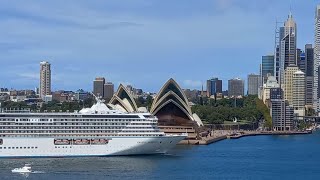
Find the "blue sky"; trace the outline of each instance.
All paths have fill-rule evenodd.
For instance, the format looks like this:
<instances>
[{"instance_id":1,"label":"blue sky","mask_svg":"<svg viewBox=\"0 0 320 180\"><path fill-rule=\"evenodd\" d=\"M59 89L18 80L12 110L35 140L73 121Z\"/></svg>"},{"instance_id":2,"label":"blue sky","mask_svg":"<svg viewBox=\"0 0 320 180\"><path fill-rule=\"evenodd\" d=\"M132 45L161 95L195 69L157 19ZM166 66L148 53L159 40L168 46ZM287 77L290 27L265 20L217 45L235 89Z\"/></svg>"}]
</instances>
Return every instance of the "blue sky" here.
<instances>
[{"instance_id":1,"label":"blue sky","mask_svg":"<svg viewBox=\"0 0 320 180\"><path fill-rule=\"evenodd\" d=\"M80 88L92 91L92 80L97 76L103 76L116 85L120 83L126 83L145 90L154 92L158 91L164 82L171 77L175 78L183 88L200 89L205 80L216 75L223 80L224 89L227 89L227 80L234 77L246 78L248 73L258 73L262 55L273 53L275 20L285 21L290 9L290 0L150 0L81 0L29 1L1 0L0 5L0 87L23 89L38 87L39 75L39 61L48 60L52 65L53 90L76 90ZM305 43L313 43L314 15L316 5L320 1L310 0L291 0L292 12L298 26L298 48L304 48Z\"/></svg>"}]
</instances>

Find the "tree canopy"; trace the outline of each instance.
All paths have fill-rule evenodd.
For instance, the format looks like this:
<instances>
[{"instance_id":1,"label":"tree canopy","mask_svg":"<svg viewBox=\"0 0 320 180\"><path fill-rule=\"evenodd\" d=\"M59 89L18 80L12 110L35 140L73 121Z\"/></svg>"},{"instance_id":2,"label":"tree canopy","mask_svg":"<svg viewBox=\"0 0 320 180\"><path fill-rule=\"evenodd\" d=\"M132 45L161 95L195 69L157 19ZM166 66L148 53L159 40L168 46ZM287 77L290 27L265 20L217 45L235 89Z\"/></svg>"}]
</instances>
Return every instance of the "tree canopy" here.
<instances>
[{"instance_id":1,"label":"tree canopy","mask_svg":"<svg viewBox=\"0 0 320 180\"><path fill-rule=\"evenodd\" d=\"M269 110L257 96L248 96L241 99L225 99L217 100L213 99L203 98L203 105L196 105L192 107L193 112L197 113L202 120L212 124L221 124L225 121L233 121L235 118L239 120L245 120L249 122L257 122L258 120L265 119L268 127L272 127L272 121L270 115Z\"/></svg>"}]
</instances>

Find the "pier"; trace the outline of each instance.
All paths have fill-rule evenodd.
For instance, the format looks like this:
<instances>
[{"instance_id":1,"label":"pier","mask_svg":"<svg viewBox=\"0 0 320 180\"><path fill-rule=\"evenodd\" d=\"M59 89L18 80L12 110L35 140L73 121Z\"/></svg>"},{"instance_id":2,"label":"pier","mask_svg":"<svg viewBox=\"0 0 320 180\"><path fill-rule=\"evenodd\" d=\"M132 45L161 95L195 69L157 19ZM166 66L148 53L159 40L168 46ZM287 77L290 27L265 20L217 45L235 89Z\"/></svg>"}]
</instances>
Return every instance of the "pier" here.
<instances>
[{"instance_id":1,"label":"pier","mask_svg":"<svg viewBox=\"0 0 320 180\"><path fill-rule=\"evenodd\" d=\"M238 139L243 137L252 136L271 135L303 135L312 134L312 131L232 131L220 130L216 130L212 132L211 131L211 136L203 137L199 140L184 140L179 143L179 145L207 145L220 141L227 139Z\"/></svg>"}]
</instances>

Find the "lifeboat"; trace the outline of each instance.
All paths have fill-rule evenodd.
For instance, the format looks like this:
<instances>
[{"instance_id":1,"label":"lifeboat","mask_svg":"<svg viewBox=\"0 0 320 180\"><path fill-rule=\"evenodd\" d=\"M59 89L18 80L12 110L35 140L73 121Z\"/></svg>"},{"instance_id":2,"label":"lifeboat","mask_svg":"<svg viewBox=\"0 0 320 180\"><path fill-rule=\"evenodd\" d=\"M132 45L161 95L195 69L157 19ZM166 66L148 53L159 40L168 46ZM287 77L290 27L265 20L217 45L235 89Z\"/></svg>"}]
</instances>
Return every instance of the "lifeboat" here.
<instances>
[{"instance_id":1,"label":"lifeboat","mask_svg":"<svg viewBox=\"0 0 320 180\"><path fill-rule=\"evenodd\" d=\"M62 139L58 139L54 141L54 144L57 145L66 145L70 144L70 141L65 139L61 140Z\"/></svg>"},{"instance_id":2,"label":"lifeboat","mask_svg":"<svg viewBox=\"0 0 320 180\"><path fill-rule=\"evenodd\" d=\"M97 144L98 145L103 144L107 144L108 142L108 140L106 139L92 139L91 142L91 144Z\"/></svg>"},{"instance_id":3,"label":"lifeboat","mask_svg":"<svg viewBox=\"0 0 320 180\"><path fill-rule=\"evenodd\" d=\"M84 139L77 139L79 140L75 140L74 143L76 145L84 145L88 144L88 140Z\"/></svg>"}]
</instances>

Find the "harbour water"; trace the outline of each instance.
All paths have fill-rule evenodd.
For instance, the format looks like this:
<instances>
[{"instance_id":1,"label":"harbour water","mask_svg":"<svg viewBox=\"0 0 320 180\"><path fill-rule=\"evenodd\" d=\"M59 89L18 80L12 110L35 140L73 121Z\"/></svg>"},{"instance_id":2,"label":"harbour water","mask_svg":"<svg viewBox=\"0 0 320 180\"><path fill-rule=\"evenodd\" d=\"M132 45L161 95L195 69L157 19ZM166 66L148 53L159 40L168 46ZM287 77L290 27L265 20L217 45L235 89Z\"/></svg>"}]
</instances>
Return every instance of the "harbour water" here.
<instances>
[{"instance_id":1,"label":"harbour water","mask_svg":"<svg viewBox=\"0 0 320 180\"><path fill-rule=\"evenodd\" d=\"M281 136L266 136L246 137L235 140L225 140L206 146L178 146L167 155L145 156L115 157L87 158L32 159L0 159L0 179L72 179L76 180L87 179L119 179L123 180L130 179L256 179L316 179L320 179L320 131L309 135ZM30 174L27 178L19 174L12 174L10 170L17 167L21 167L26 163L31 163L33 170L42 173L36 173Z\"/></svg>"}]
</instances>

